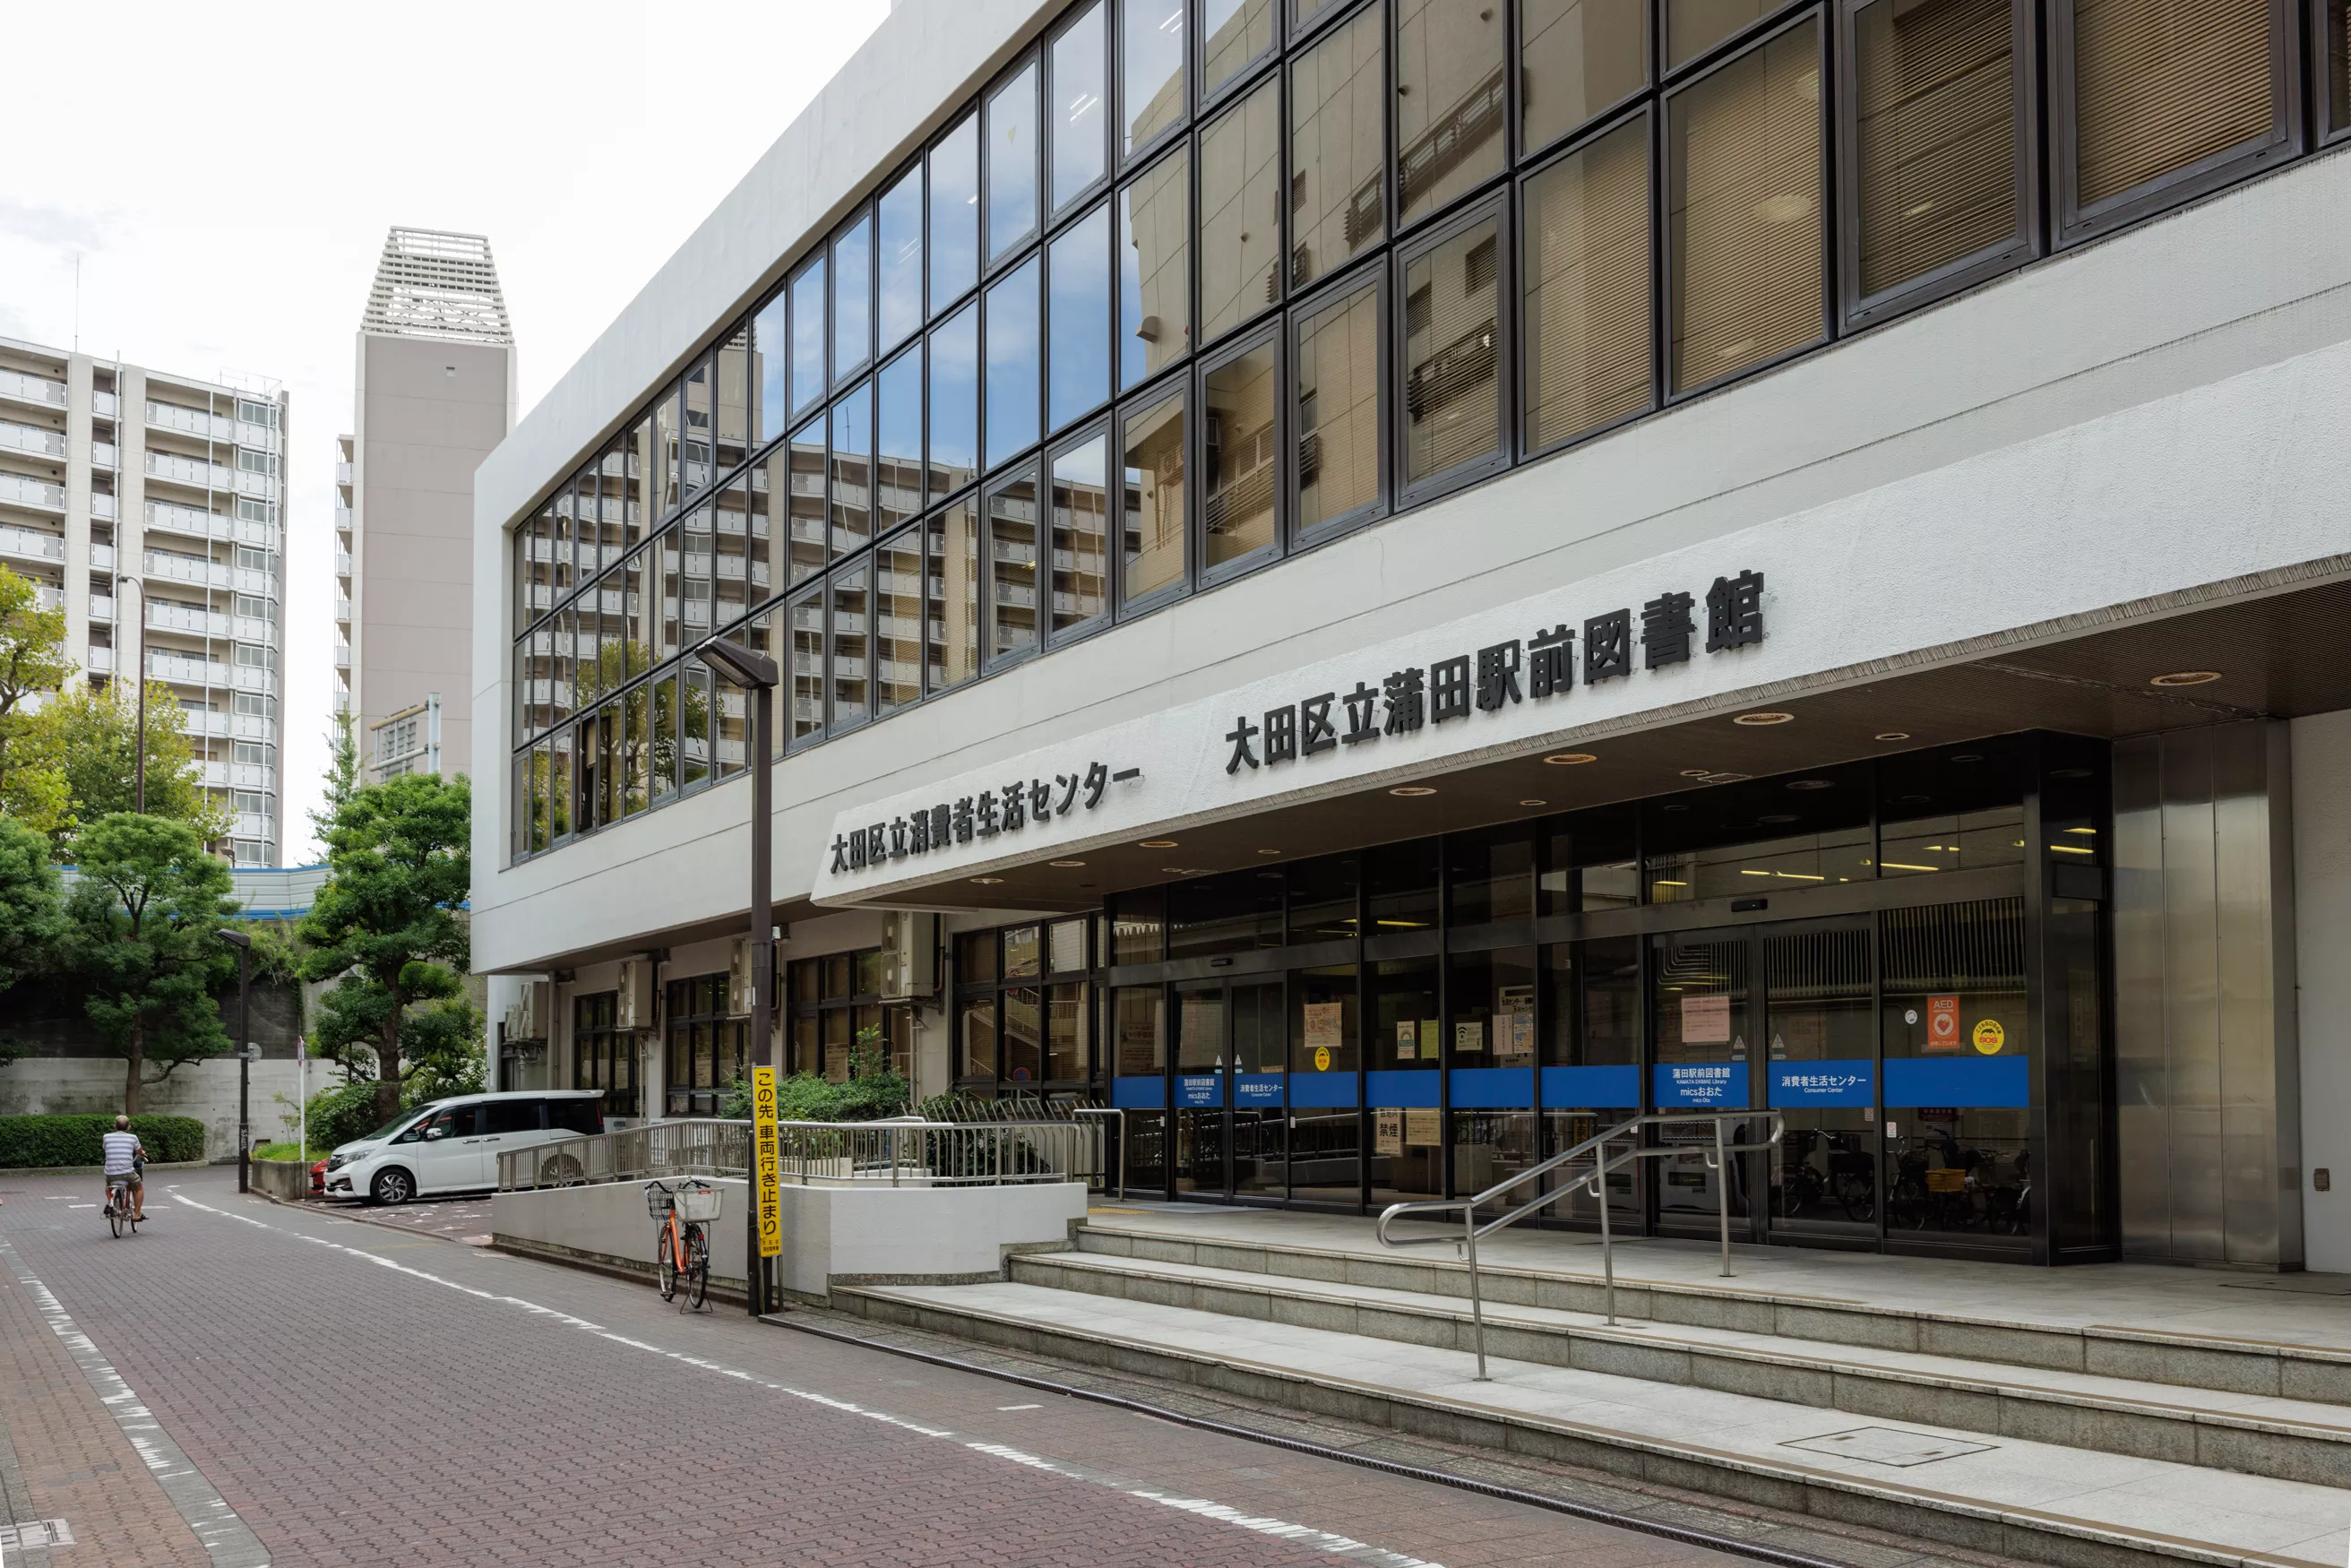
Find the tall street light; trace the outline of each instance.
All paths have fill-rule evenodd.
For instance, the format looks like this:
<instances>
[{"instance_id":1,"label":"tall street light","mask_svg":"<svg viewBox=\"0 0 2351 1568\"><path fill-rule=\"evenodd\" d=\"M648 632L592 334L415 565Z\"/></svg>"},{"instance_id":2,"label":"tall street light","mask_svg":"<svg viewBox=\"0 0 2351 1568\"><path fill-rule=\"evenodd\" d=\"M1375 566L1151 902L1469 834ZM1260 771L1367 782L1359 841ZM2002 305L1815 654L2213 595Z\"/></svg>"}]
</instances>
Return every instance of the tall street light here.
<instances>
[{"instance_id":1,"label":"tall street light","mask_svg":"<svg viewBox=\"0 0 2351 1568\"><path fill-rule=\"evenodd\" d=\"M754 995L751 1012L752 1067L771 1066L771 997L774 924L770 870L772 852L772 696L780 676L775 660L738 644L713 639L696 650L703 661L747 691L753 708L751 775L753 785L750 843L750 955ZM768 1269L760 1249L757 1163L754 1157L747 1170L746 1276L749 1312L756 1317L768 1310Z\"/></svg>"},{"instance_id":2,"label":"tall street light","mask_svg":"<svg viewBox=\"0 0 2351 1568\"><path fill-rule=\"evenodd\" d=\"M135 787L134 811L144 814L145 736L147 696L145 690L144 647L144 610L143 583L135 574L116 574L117 585L128 584L139 591L140 607L137 661L133 670L137 694L137 727L135 748Z\"/></svg>"},{"instance_id":3,"label":"tall street light","mask_svg":"<svg viewBox=\"0 0 2351 1568\"><path fill-rule=\"evenodd\" d=\"M239 1081L238 1190L241 1194L249 1191L249 1070L251 1058L249 1009L250 1006L249 967L252 944L249 934L223 927L216 932L219 937L237 950L239 956L239 1037L237 1044Z\"/></svg>"}]
</instances>

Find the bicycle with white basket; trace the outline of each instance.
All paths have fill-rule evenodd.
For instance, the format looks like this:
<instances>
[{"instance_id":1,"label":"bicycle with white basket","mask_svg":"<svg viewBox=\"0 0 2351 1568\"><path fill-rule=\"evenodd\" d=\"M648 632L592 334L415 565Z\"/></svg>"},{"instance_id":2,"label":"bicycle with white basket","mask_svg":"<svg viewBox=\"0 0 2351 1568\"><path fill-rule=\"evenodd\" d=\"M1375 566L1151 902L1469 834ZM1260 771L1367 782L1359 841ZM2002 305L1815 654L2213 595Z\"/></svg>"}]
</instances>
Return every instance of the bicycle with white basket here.
<instances>
[{"instance_id":1,"label":"bicycle with white basket","mask_svg":"<svg viewBox=\"0 0 2351 1568\"><path fill-rule=\"evenodd\" d=\"M650 1214L659 1224L655 1252L658 1285L664 1301L676 1299L682 1282L686 1291L686 1306L698 1311L706 1304L709 1270L708 1226L720 1217L720 1192L711 1184L698 1178L685 1178L670 1186L659 1181L649 1182L645 1188Z\"/></svg>"}]
</instances>

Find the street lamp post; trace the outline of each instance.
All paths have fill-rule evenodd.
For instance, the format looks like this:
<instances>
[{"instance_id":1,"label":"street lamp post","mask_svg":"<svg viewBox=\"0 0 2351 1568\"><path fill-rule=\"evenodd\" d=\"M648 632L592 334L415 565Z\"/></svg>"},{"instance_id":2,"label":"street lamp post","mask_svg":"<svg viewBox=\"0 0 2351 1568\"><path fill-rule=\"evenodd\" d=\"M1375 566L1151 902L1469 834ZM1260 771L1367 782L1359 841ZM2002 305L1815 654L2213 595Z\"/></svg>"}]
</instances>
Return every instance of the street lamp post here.
<instances>
[{"instance_id":1,"label":"street lamp post","mask_svg":"<svg viewBox=\"0 0 2351 1568\"><path fill-rule=\"evenodd\" d=\"M773 950L774 924L771 883L772 832L772 706L779 674L776 661L744 646L714 639L697 650L705 662L747 690L753 708L751 775L752 780L750 928L753 997L751 1020L753 1067L771 1066ZM768 1311L768 1269L760 1249L756 1156L747 1170L746 1280L749 1311L755 1317Z\"/></svg>"},{"instance_id":2,"label":"street lamp post","mask_svg":"<svg viewBox=\"0 0 2351 1568\"><path fill-rule=\"evenodd\" d=\"M216 934L237 950L239 957L239 1038L237 1043L239 1079L238 1190L241 1194L249 1191L249 1127L250 1003L249 968L252 942L250 936L244 932L222 927Z\"/></svg>"},{"instance_id":3,"label":"street lamp post","mask_svg":"<svg viewBox=\"0 0 2351 1568\"><path fill-rule=\"evenodd\" d=\"M138 627L138 654L133 674L137 695L137 726L135 746L135 781L134 811L144 814L144 792L145 756L144 738L147 704L144 674L144 615L143 585L139 578L131 574L116 574L117 585L128 584L139 590L141 602Z\"/></svg>"}]
</instances>

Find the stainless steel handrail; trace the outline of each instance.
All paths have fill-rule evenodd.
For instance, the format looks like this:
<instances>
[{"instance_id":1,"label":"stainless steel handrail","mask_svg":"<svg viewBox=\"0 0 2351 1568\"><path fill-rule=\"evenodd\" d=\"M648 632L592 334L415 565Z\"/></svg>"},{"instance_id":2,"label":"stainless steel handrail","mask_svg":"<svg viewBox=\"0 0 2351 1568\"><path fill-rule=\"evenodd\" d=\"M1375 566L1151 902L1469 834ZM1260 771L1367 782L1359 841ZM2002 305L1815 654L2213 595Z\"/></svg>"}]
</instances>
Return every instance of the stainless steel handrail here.
<instances>
[{"instance_id":1,"label":"stainless steel handrail","mask_svg":"<svg viewBox=\"0 0 2351 1568\"><path fill-rule=\"evenodd\" d=\"M1601 1216L1606 1322L1615 1325L1613 1241L1605 1177L1614 1170L1644 1158L1687 1154L1687 1145L1638 1145L1612 1155L1606 1145L1646 1126L1712 1123L1713 1148L1705 1155L1708 1166L1719 1173L1717 1186L1721 1240L1721 1276L1730 1277L1728 1180L1720 1178L1730 1155L1768 1150L1781 1142L1785 1130L1785 1113L1770 1108L1697 1113L1652 1113L1629 1118L1468 1198L1410 1201L1387 1207L1376 1221L1375 1234L1382 1244L1393 1248L1447 1243L1457 1246L1468 1269L1478 1381L1488 1381L1483 1331L1482 1298L1477 1249L1479 1238L1499 1230L1580 1188L1589 1188L1595 1197ZM1588 1154L1592 1167L1541 1201L1521 1203L1480 1227L1476 1218L1478 1208L1533 1180L1563 1168ZM1458 1238L1444 1234L1399 1239L1389 1235L1389 1224L1401 1214L1457 1212L1463 1216L1463 1234ZM1771 1136L1759 1143L1726 1142L1726 1124L1760 1118L1771 1122Z\"/></svg>"},{"instance_id":2,"label":"stainless steel handrail","mask_svg":"<svg viewBox=\"0 0 2351 1568\"><path fill-rule=\"evenodd\" d=\"M987 1186L1063 1181L1106 1184L1103 1126L1093 1121L937 1123L910 1116L867 1123L778 1122L778 1178L797 1185ZM604 1134L581 1135L498 1153L497 1179L501 1192L681 1175L740 1176L747 1173L752 1155L749 1122L704 1118L659 1121Z\"/></svg>"}]
</instances>

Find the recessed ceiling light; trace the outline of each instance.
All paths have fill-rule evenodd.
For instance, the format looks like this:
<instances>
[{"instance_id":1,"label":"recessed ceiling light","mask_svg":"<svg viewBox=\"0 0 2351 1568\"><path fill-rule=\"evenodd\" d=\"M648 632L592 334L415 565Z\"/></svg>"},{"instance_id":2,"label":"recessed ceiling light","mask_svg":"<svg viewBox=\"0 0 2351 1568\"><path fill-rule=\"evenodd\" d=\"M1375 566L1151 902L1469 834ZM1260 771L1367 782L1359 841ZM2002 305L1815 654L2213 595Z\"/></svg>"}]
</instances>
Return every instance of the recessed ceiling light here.
<instances>
[{"instance_id":1,"label":"recessed ceiling light","mask_svg":"<svg viewBox=\"0 0 2351 1568\"><path fill-rule=\"evenodd\" d=\"M1887 731L1876 734L1873 738L1879 742L1897 742L1911 738L1910 732L1896 731Z\"/></svg>"},{"instance_id":2,"label":"recessed ceiling light","mask_svg":"<svg viewBox=\"0 0 2351 1568\"><path fill-rule=\"evenodd\" d=\"M1709 777L1711 770L1705 768L1689 768L1681 770L1679 776L1686 779L1705 779Z\"/></svg>"},{"instance_id":3,"label":"recessed ceiling light","mask_svg":"<svg viewBox=\"0 0 2351 1568\"><path fill-rule=\"evenodd\" d=\"M1064 869L1082 867L1087 863L1081 860L1058 860L1049 862L1052 867Z\"/></svg>"},{"instance_id":4,"label":"recessed ceiling light","mask_svg":"<svg viewBox=\"0 0 2351 1568\"><path fill-rule=\"evenodd\" d=\"M1926 803L1932 798L1928 795L1914 793L1896 797L1896 804L1912 805Z\"/></svg>"},{"instance_id":5,"label":"recessed ceiling light","mask_svg":"<svg viewBox=\"0 0 2351 1568\"><path fill-rule=\"evenodd\" d=\"M1160 840L1141 841L1138 846L1148 849L1165 849L1177 847L1177 841Z\"/></svg>"},{"instance_id":6,"label":"recessed ceiling light","mask_svg":"<svg viewBox=\"0 0 2351 1568\"><path fill-rule=\"evenodd\" d=\"M2168 673L2152 677L2149 684L2158 687L2180 687L2199 685L2215 682L2222 678L2220 672L2207 670L2192 670Z\"/></svg>"},{"instance_id":7,"label":"recessed ceiling light","mask_svg":"<svg viewBox=\"0 0 2351 1568\"><path fill-rule=\"evenodd\" d=\"M1760 824L1768 825L1782 825L1796 822L1800 819L1794 814L1777 813L1760 816L1757 820Z\"/></svg>"},{"instance_id":8,"label":"recessed ceiling light","mask_svg":"<svg viewBox=\"0 0 2351 1568\"><path fill-rule=\"evenodd\" d=\"M1824 779L1808 779L1792 781L1786 785L1787 789L1798 791L1817 791L1834 788L1834 781Z\"/></svg>"},{"instance_id":9,"label":"recessed ceiling light","mask_svg":"<svg viewBox=\"0 0 2351 1568\"><path fill-rule=\"evenodd\" d=\"M1536 808L1548 806L1548 800L1533 798L1520 800L1518 804L1523 808Z\"/></svg>"},{"instance_id":10,"label":"recessed ceiling light","mask_svg":"<svg viewBox=\"0 0 2351 1568\"><path fill-rule=\"evenodd\" d=\"M1256 852L1262 856L1276 856L1283 852L1280 848L1261 848Z\"/></svg>"},{"instance_id":11,"label":"recessed ceiling light","mask_svg":"<svg viewBox=\"0 0 2351 1568\"><path fill-rule=\"evenodd\" d=\"M2085 768L2068 768L2053 770L2051 775L2053 779L2086 779L2092 776L2092 770Z\"/></svg>"},{"instance_id":12,"label":"recessed ceiling light","mask_svg":"<svg viewBox=\"0 0 2351 1568\"><path fill-rule=\"evenodd\" d=\"M1162 867L1162 874L1183 876L1191 874L1191 870L1187 868L1173 867Z\"/></svg>"},{"instance_id":13,"label":"recessed ceiling light","mask_svg":"<svg viewBox=\"0 0 2351 1568\"><path fill-rule=\"evenodd\" d=\"M1663 806L1661 810L1667 812L1686 812L1688 809L1687 805L1683 803L1669 803Z\"/></svg>"},{"instance_id":14,"label":"recessed ceiling light","mask_svg":"<svg viewBox=\"0 0 2351 1568\"><path fill-rule=\"evenodd\" d=\"M1731 722L1743 727L1760 727L1771 726L1791 722L1795 716L1790 713L1775 711L1759 711L1736 716Z\"/></svg>"},{"instance_id":15,"label":"recessed ceiling light","mask_svg":"<svg viewBox=\"0 0 2351 1568\"><path fill-rule=\"evenodd\" d=\"M1410 798L1416 798L1431 796L1437 792L1434 787L1416 785L1408 785L1392 788L1388 792L1393 796Z\"/></svg>"},{"instance_id":16,"label":"recessed ceiling light","mask_svg":"<svg viewBox=\"0 0 2351 1568\"><path fill-rule=\"evenodd\" d=\"M1598 760L1593 754L1580 752L1563 752L1545 756L1542 760L1548 765L1568 766L1587 764Z\"/></svg>"},{"instance_id":17,"label":"recessed ceiling light","mask_svg":"<svg viewBox=\"0 0 2351 1568\"><path fill-rule=\"evenodd\" d=\"M1952 755L1948 760L1955 764L1970 764L1981 762L1984 758L1982 754L1966 753Z\"/></svg>"},{"instance_id":18,"label":"recessed ceiling light","mask_svg":"<svg viewBox=\"0 0 2351 1568\"><path fill-rule=\"evenodd\" d=\"M997 877L986 876L979 876L969 879L973 883L984 885L999 885L1004 879Z\"/></svg>"}]
</instances>

